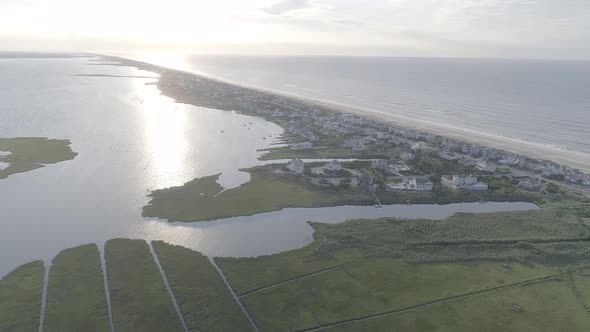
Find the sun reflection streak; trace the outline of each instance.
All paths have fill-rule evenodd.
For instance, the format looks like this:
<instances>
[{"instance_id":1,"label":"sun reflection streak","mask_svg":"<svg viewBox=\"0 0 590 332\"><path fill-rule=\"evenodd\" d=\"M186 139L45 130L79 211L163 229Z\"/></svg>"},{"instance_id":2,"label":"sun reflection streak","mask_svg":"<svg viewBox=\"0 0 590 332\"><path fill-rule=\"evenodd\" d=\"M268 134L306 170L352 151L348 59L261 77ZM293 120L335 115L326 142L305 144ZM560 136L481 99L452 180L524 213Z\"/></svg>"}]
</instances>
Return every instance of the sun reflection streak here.
<instances>
[{"instance_id":1,"label":"sun reflection streak","mask_svg":"<svg viewBox=\"0 0 590 332\"><path fill-rule=\"evenodd\" d=\"M174 103L170 98L160 95L156 87L152 85L145 85L144 81L139 81L136 87L138 104L142 113L145 137L145 146L149 160L148 165L148 172L152 173L150 177L155 182L150 184L156 188L163 188L182 184L185 180L185 172L188 166L188 158L189 146L186 135L187 125L187 117L185 105Z\"/></svg>"}]
</instances>

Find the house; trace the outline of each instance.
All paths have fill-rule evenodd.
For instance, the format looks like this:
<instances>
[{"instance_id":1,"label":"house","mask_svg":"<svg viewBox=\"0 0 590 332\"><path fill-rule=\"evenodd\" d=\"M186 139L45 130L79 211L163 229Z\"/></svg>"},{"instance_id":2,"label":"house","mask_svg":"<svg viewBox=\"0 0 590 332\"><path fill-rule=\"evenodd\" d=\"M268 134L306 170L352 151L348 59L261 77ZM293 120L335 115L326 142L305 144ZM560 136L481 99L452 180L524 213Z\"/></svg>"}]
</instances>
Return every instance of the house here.
<instances>
[{"instance_id":1,"label":"house","mask_svg":"<svg viewBox=\"0 0 590 332\"><path fill-rule=\"evenodd\" d=\"M290 149L293 150L307 150L312 149L313 145L311 142L301 142L299 143L295 143L290 145Z\"/></svg>"},{"instance_id":2,"label":"house","mask_svg":"<svg viewBox=\"0 0 590 332\"><path fill-rule=\"evenodd\" d=\"M480 148L478 146L472 145L469 148L469 154L473 156L476 156L480 155Z\"/></svg>"},{"instance_id":3,"label":"house","mask_svg":"<svg viewBox=\"0 0 590 332\"><path fill-rule=\"evenodd\" d=\"M390 170L391 169L395 172L404 172L411 171L411 168L408 166L404 164L400 164L398 165L394 165L390 166Z\"/></svg>"},{"instance_id":4,"label":"house","mask_svg":"<svg viewBox=\"0 0 590 332\"><path fill-rule=\"evenodd\" d=\"M485 160L481 160L474 166L478 169L483 171L490 172L494 173L496 170L496 165L493 163Z\"/></svg>"},{"instance_id":5,"label":"house","mask_svg":"<svg viewBox=\"0 0 590 332\"><path fill-rule=\"evenodd\" d=\"M499 164L507 166L511 166L518 165L519 161L519 158L514 156L506 156L498 161Z\"/></svg>"},{"instance_id":6,"label":"house","mask_svg":"<svg viewBox=\"0 0 590 332\"><path fill-rule=\"evenodd\" d=\"M374 191L374 186L373 184L374 180L371 176L365 175L361 175L359 178L358 183L358 187L361 189L369 190L370 191Z\"/></svg>"},{"instance_id":7,"label":"house","mask_svg":"<svg viewBox=\"0 0 590 332\"><path fill-rule=\"evenodd\" d=\"M412 143L411 150L417 152L421 152L427 150L428 145L426 143L422 142L417 142L413 144Z\"/></svg>"},{"instance_id":8,"label":"house","mask_svg":"<svg viewBox=\"0 0 590 332\"><path fill-rule=\"evenodd\" d=\"M454 153L449 151L444 151L444 150L440 152L439 151L438 156L441 158L445 160L451 161L458 160L460 157Z\"/></svg>"},{"instance_id":9,"label":"house","mask_svg":"<svg viewBox=\"0 0 590 332\"><path fill-rule=\"evenodd\" d=\"M337 160L332 160L331 162L327 163L324 167L325 170L334 171L338 171L342 170L342 166L340 164Z\"/></svg>"},{"instance_id":10,"label":"house","mask_svg":"<svg viewBox=\"0 0 590 332\"><path fill-rule=\"evenodd\" d=\"M457 160L459 165L466 166L475 166L477 163L477 161L473 158L469 156L462 156Z\"/></svg>"},{"instance_id":11,"label":"house","mask_svg":"<svg viewBox=\"0 0 590 332\"><path fill-rule=\"evenodd\" d=\"M400 155L400 159L407 161L411 160L415 158L415 155L409 152L402 152Z\"/></svg>"},{"instance_id":12,"label":"house","mask_svg":"<svg viewBox=\"0 0 590 332\"><path fill-rule=\"evenodd\" d=\"M293 172L298 174L302 174L304 171L304 163L301 159L297 158L294 159L287 163L286 167Z\"/></svg>"},{"instance_id":13,"label":"house","mask_svg":"<svg viewBox=\"0 0 590 332\"><path fill-rule=\"evenodd\" d=\"M460 174L458 175L453 175L452 177L444 176L441 178L442 184L453 190L463 189L476 191L481 190L488 190L488 185L482 182L477 182L477 177L470 174Z\"/></svg>"},{"instance_id":14,"label":"house","mask_svg":"<svg viewBox=\"0 0 590 332\"><path fill-rule=\"evenodd\" d=\"M371 164L372 168L377 169L381 169L383 170L388 168L388 166L389 166L387 161L383 159L376 159L378 160L373 160Z\"/></svg>"},{"instance_id":15,"label":"house","mask_svg":"<svg viewBox=\"0 0 590 332\"><path fill-rule=\"evenodd\" d=\"M410 187L417 191L432 191L433 187L433 183L428 180L424 178L414 178L410 180Z\"/></svg>"},{"instance_id":16,"label":"house","mask_svg":"<svg viewBox=\"0 0 590 332\"><path fill-rule=\"evenodd\" d=\"M491 148L485 148L480 151L480 154L483 158L488 159L496 159L498 158L498 154L496 150Z\"/></svg>"},{"instance_id":17,"label":"house","mask_svg":"<svg viewBox=\"0 0 590 332\"><path fill-rule=\"evenodd\" d=\"M518 185L522 188L526 190L533 191L538 191L542 189L543 185L540 181L532 179L527 179L519 181Z\"/></svg>"}]
</instances>

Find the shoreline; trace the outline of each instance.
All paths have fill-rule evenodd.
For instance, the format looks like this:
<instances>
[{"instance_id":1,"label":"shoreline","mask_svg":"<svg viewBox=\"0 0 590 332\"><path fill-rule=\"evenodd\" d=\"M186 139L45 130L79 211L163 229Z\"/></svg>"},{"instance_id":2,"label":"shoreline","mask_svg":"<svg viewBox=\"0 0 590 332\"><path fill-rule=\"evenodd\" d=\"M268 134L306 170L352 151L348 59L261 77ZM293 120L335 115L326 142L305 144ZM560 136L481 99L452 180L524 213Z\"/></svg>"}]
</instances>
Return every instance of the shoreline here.
<instances>
[{"instance_id":1,"label":"shoreline","mask_svg":"<svg viewBox=\"0 0 590 332\"><path fill-rule=\"evenodd\" d=\"M455 127L434 122L412 119L411 117L388 113L382 111L315 98L302 96L282 91L254 86L216 77L202 72L167 68L159 65L117 56L99 55L104 58L115 59L123 65L134 66L144 70L155 69L157 73L170 72L188 75L258 92L264 94L271 94L321 106L332 112L353 114L372 120L383 122L408 129L413 129L448 138L459 140L468 143L501 150L535 159L557 162L562 165L590 172L590 153L566 149L540 143L531 142L463 128Z\"/></svg>"},{"instance_id":2,"label":"shoreline","mask_svg":"<svg viewBox=\"0 0 590 332\"><path fill-rule=\"evenodd\" d=\"M550 160L568 166L590 172L590 153L562 148L545 144L526 141L508 137L457 127L420 120L413 119L408 117L353 105L349 105L323 99L307 97L283 91L254 86L220 78L199 71L177 70L186 73L201 76L223 83L253 90L264 93L270 93L311 103L326 107L335 112L353 114L374 120L383 121L394 125L417 130L491 148L502 150L536 159Z\"/></svg>"}]
</instances>

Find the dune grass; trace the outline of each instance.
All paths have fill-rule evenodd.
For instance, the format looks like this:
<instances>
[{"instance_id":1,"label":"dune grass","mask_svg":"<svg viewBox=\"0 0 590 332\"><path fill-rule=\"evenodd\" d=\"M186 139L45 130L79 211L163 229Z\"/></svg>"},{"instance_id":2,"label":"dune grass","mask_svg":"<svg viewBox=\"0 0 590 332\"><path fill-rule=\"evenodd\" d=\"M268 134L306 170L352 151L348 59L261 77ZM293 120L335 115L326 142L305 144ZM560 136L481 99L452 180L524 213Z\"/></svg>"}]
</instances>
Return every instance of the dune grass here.
<instances>
[{"instance_id":1,"label":"dune grass","mask_svg":"<svg viewBox=\"0 0 590 332\"><path fill-rule=\"evenodd\" d=\"M42 298L42 294L45 270L44 265L42 261L34 261L17 268L0 280L0 331L20 332L21 331L25 332L36 331L39 325L39 318Z\"/></svg>"},{"instance_id":2,"label":"dune grass","mask_svg":"<svg viewBox=\"0 0 590 332\"><path fill-rule=\"evenodd\" d=\"M236 302L232 297L219 275L210 262L208 258L195 251L182 247L168 244L161 241L154 241L153 247L166 274L187 325L190 331L252 331L251 325L244 315Z\"/></svg>"},{"instance_id":3,"label":"dune grass","mask_svg":"<svg viewBox=\"0 0 590 332\"><path fill-rule=\"evenodd\" d=\"M0 138L0 151L7 151L11 153L6 156L0 156L0 161L5 162L10 164L7 168L0 170L0 180L13 174L26 172L43 167L48 164L51 164L75 158L78 154L71 150L70 141L66 140L49 139L41 137L27 137L23 138Z\"/></svg>"},{"instance_id":4,"label":"dune grass","mask_svg":"<svg viewBox=\"0 0 590 332\"><path fill-rule=\"evenodd\" d=\"M109 319L100 258L97 246L93 243L61 251L53 260L53 264L50 268L47 295L46 313L44 324L44 331L81 331L85 330L98 331L110 331Z\"/></svg>"},{"instance_id":5,"label":"dune grass","mask_svg":"<svg viewBox=\"0 0 590 332\"><path fill-rule=\"evenodd\" d=\"M142 240L114 239L108 241L105 246L105 253L114 327L117 332L133 331L152 332L171 331L182 331L182 327L170 297L166 289L161 275L149 250L147 243Z\"/></svg>"}]
</instances>

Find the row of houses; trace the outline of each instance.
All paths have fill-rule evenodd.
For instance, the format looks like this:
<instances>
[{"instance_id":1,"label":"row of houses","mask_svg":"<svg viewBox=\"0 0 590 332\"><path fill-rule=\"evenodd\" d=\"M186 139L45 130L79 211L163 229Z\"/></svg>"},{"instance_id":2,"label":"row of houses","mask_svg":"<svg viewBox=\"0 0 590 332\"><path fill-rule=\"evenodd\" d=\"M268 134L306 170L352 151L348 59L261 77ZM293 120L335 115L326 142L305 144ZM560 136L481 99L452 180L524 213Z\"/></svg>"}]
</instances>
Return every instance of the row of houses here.
<instances>
[{"instance_id":1,"label":"row of houses","mask_svg":"<svg viewBox=\"0 0 590 332\"><path fill-rule=\"evenodd\" d=\"M201 103L221 109L260 113L275 117L291 117L291 125L287 131L301 138L304 142L291 146L294 150L311 148L309 144L318 141L317 132L346 137L355 136L350 141L346 141L344 145L357 152L366 150L373 146L406 145L410 155L438 153L439 157L475 167L484 171L495 172L496 165L516 167L534 172L558 180L590 186L590 174L577 169L563 166L553 162L535 159L473 144L469 144L453 139L388 124L368 119L352 114L336 113L325 107L314 105L308 102L284 96L272 95L247 88L229 85L223 82L176 73L172 74L163 73L159 83L161 89L171 92L179 100L190 100L198 95Z\"/></svg>"}]
</instances>

